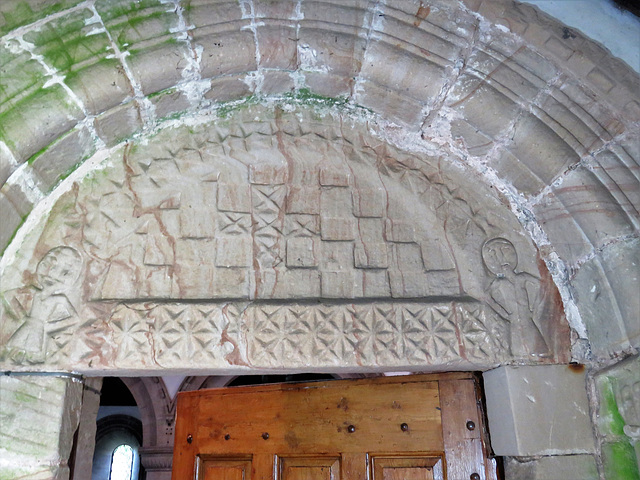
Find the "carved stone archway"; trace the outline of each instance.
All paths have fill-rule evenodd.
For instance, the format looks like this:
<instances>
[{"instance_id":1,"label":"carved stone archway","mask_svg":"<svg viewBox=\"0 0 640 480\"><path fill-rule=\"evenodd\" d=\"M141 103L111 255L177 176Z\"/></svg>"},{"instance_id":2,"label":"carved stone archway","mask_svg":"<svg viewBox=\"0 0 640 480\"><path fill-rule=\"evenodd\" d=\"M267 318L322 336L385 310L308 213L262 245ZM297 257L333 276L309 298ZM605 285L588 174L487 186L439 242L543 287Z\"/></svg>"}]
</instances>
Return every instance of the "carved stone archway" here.
<instances>
[{"instance_id":1,"label":"carved stone archway","mask_svg":"<svg viewBox=\"0 0 640 480\"><path fill-rule=\"evenodd\" d=\"M640 335L638 149L640 112L639 75L592 40L527 6L507 0L361 1L229 2L202 0L8 2L0 4L0 180L5 183L0 192L0 275L0 364L6 372L140 375L261 372L280 369L330 371L489 369L500 365L497 383L531 372L510 365L563 364L573 360L587 364L588 389L582 375L574 391L589 394L591 411L603 418L625 418L625 429L598 424L598 448L560 441L556 453L583 454L604 473L608 449L630 453L636 445L634 411L622 385L634 385ZM70 435L50 435L68 442L34 461L10 452L11 467L63 469ZM76 396L78 392L71 379L23 381L3 376L12 406L36 384L48 392L51 383ZM526 448L522 437L514 456L548 455L544 446ZM566 368L555 365L543 368L550 378ZM543 409L514 419L544 418ZM522 394L527 408L541 408ZM616 368L621 357L637 356Z\"/></svg>"}]
</instances>

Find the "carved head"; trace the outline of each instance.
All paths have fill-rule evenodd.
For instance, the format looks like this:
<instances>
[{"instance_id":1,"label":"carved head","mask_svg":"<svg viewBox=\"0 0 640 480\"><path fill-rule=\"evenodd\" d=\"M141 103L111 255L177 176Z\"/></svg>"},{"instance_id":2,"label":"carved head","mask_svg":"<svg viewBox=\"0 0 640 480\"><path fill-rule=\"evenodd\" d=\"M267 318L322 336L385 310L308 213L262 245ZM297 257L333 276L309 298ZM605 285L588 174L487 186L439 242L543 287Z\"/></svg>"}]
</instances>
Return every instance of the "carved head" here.
<instances>
[{"instance_id":1,"label":"carved head","mask_svg":"<svg viewBox=\"0 0 640 480\"><path fill-rule=\"evenodd\" d=\"M504 238L496 237L485 242L482 248L482 255L483 261L487 269L493 274L499 277L503 277L506 273L514 272L517 266L518 260L515 246L508 240Z\"/></svg>"},{"instance_id":2,"label":"carved head","mask_svg":"<svg viewBox=\"0 0 640 480\"><path fill-rule=\"evenodd\" d=\"M82 265L82 259L79 253L75 249L64 246L60 246L52 249L41 259L36 268L36 277L40 287L45 288L50 287L55 285L59 286L72 284L78 277L81 271Z\"/></svg>"}]
</instances>

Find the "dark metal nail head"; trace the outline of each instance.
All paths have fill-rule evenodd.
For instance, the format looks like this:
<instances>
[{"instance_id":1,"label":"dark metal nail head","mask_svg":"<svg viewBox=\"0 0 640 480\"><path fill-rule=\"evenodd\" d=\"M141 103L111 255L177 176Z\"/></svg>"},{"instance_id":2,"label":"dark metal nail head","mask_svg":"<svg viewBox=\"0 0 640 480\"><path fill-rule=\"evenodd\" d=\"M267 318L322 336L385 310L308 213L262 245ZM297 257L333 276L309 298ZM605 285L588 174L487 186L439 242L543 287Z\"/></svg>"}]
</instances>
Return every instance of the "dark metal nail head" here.
<instances>
[{"instance_id":1,"label":"dark metal nail head","mask_svg":"<svg viewBox=\"0 0 640 480\"><path fill-rule=\"evenodd\" d=\"M477 473L472 473L470 476L470 480L480 480L480 475Z\"/></svg>"},{"instance_id":2,"label":"dark metal nail head","mask_svg":"<svg viewBox=\"0 0 640 480\"><path fill-rule=\"evenodd\" d=\"M407 432L409 429L409 427L407 423L402 423L400 427L403 432Z\"/></svg>"},{"instance_id":3,"label":"dark metal nail head","mask_svg":"<svg viewBox=\"0 0 640 480\"><path fill-rule=\"evenodd\" d=\"M193 440L193 438L191 434L188 434L187 437L187 443L191 444Z\"/></svg>"},{"instance_id":4,"label":"dark metal nail head","mask_svg":"<svg viewBox=\"0 0 640 480\"><path fill-rule=\"evenodd\" d=\"M353 425L349 425L347 428L348 432L350 433L354 433L356 429L357 428Z\"/></svg>"},{"instance_id":5,"label":"dark metal nail head","mask_svg":"<svg viewBox=\"0 0 640 480\"><path fill-rule=\"evenodd\" d=\"M263 433L262 434L262 438L265 440L269 439L269 433L265 432Z\"/></svg>"},{"instance_id":6,"label":"dark metal nail head","mask_svg":"<svg viewBox=\"0 0 640 480\"><path fill-rule=\"evenodd\" d=\"M474 422L469 420L469 421L466 422L466 428L471 431L475 430L475 424Z\"/></svg>"}]
</instances>

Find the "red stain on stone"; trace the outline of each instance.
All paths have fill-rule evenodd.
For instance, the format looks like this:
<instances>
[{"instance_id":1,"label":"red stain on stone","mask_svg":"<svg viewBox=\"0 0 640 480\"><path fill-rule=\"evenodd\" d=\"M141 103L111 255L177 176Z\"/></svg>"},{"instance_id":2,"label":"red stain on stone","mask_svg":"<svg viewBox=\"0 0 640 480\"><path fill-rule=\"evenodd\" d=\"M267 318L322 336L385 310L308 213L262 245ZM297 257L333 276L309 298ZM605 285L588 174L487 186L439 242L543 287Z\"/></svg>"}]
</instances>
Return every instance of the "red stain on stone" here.
<instances>
[{"instance_id":1,"label":"red stain on stone","mask_svg":"<svg viewBox=\"0 0 640 480\"><path fill-rule=\"evenodd\" d=\"M421 2L418 10L416 14L416 19L413 23L414 26L418 27L425 18L429 15L430 11L430 7L426 6Z\"/></svg>"}]
</instances>

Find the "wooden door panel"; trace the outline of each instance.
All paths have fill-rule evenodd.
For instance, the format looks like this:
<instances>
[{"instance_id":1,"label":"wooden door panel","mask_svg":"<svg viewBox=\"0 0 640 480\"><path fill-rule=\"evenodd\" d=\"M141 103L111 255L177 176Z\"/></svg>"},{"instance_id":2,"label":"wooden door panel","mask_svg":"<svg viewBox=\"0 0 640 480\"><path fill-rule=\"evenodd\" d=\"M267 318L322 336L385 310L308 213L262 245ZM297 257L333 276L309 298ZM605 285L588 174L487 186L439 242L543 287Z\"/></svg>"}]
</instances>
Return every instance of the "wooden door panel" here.
<instances>
[{"instance_id":1,"label":"wooden door panel","mask_svg":"<svg viewBox=\"0 0 640 480\"><path fill-rule=\"evenodd\" d=\"M396 385L353 384L338 381L319 384L291 385L275 390L271 389L251 391L243 388L231 389L200 404L197 434L200 448L227 454L235 453L244 446L250 445L254 453L281 452L304 453L386 451L391 449L403 451L422 450L436 450L442 448L442 434L438 382L405 382L401 399ZM409 431L402 431L402 423L408 424ZM269 437L262 441L265 434Z\"/></svg>"},{"instance_id":2,"label":"wooden door panel","mask_svg":"<svg viewBox=\"0 0 640 480\"><path fill-rule=\"evenodd\" d=\"M340 480L340 459L337 457L281 457L279 460L279 470L280 476L279 480Z\"/></svg>"},{"instance_id":3,"label":"wooden door panel","mask_svg":"<svg viewBox=\"0 0 640 480\"><path fill-rule=\"evenodd\" d=\"M409 457L380 457L374 456L372 459L373 480L441 480L444 478L442 465L443 463L441 456Z\"/></svg>"},{"instance_id":4,"label":"wooden door panel","mask_svg":"<svg viewBox=\"0 0 640 480\"><path fill-rule=\"evenodd\" d=\"M487 459L483 444L481 420L476 401L475 382L470 374L459 373L424 376L392 377L331 382L243 387L180 393L178 399L173 471L173 480L358 480L423 480L466 479L476 472L482 480L494 480L495 470Z\"/></svg>"},{"instance_id":5,"label":"wooden door panel","mask_svg":"<svg viewBox=\"0 0 640 480\"><path fill-rule=\"evenodd\" d=\"M196 476L197 480L251 480L252 461L251 458L241 459L228 459L210 458L199 456L197 460L197 471Z\"/></svg>"}]
</instances>

